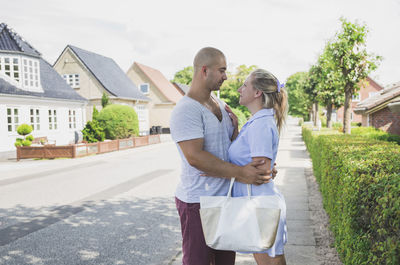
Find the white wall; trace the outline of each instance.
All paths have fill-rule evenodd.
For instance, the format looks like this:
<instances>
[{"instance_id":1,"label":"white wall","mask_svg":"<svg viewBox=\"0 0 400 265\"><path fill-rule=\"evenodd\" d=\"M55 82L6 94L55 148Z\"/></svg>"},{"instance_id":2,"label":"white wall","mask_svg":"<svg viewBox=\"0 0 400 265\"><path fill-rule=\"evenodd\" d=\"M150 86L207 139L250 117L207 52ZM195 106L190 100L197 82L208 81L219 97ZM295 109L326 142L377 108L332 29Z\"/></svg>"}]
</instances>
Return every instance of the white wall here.
<instances>
[{"instance_id":1,"label":"white wall","mask_svg":"<svg viewBox=\"0 0 400 265\"><path fill-rule=\"evenodd\" d=\"M30 119L30 108L39 109L40 115L40 130L34 130L31 134L35 137L47 136L48 140L55 140L57 145L66 145L74 142L75 136L75 131L79 131L82 130L86 122L85 103L80 102L56 100L42 99L31 97L15 97L0 95L0 151L11 151L16 149L14 145L16 138L20 137L16 131L10 132L8 130L7 113L7 108L18 108L19 110L18 116L19 120L18 124L26 123L27 124L31 124ZM49 109L56 110L57 116L57 129L49 130ZM69 128L69 110L75 110L76 116L76 128Z\"/></svg>"}]
</instances>

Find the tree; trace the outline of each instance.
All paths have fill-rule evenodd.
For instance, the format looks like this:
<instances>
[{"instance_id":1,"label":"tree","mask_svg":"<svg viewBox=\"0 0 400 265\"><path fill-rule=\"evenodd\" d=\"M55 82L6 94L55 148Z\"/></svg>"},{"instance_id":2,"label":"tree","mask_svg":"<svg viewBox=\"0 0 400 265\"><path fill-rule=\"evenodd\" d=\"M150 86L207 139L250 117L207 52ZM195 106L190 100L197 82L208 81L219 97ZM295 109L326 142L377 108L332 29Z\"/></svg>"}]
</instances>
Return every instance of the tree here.
<instances>
[{"instance_id":1,"label":"tree","mask_svg":"<svg viewBox=\"0 0 400 265\"><path fill-rule=\"evenodd\" d=\"M171 82L183 84L188 85L190 85L192 81L194 71L193 66L188 66L183 69L175 73L174 77L171 81Z\"/></svg>"},{"instance_id":2,"label":"tree","mask_svg":"<svg viewBox=\"0 0 400 265\"><path fill-rule=\"evenodd\" d=\"M95 106L93 105L92 120L96 120L99 113L99 112Z\"/></svg>"},{"instance_id":3,"label":"tree","mask_svg":"<svg viewBox=\"0 0 400 265\"><path fill-rule=\"evenodd\" d=\"M342 89L343 84L340 72L336 71L334 65L333 60L334 60L332 47L331 43L327 43L323 53L319 57L316 68L320 69L316 73L317 84L316 87L317 95L317 99L322 105L326 107L327 111L327 127L331 129L331 118L333 107L339 108L343 105L344 101L344 93Z\"/></svg>"},{"instance_id":4,"label":"tree","mask_svg":"<svg viewBox=\"0 0 400 265\"><path fill-rule=\"evenodd\" d=\"M110 104L109 101L109 97L107 93L103 92L103 94L101 100L102 107L104 108L108 105Z\"/></svg>"},{"instance_id":5,"label":"tree","mask_svg":"<svg viewBox=\"0 0 400 265\"><path fill-rule=\"evenodd\" d=\"M318 118L319 118L318 114L319 110L319 105L317 95L318 95L317 86L319 81L318 78L321 74L321 68L317 65L312 65L308 73L308 78L306 83L305 90L306 94L309 96L310 100L312 103L312 109L311 113L312 119L314 126L317 126Z\"/></svg>"},{"instance_id":6,"label":"tree","mask_svg":"<svg viewBox=\"0 0 400 265\"><path fill-rule=\"evenodd\" d=\"M241 65L236 68L236 72L232 74L228 72L228 78L221 87L220 93L220 97L232 108L240 110L247 118L251 115L247 108L239 104L239 99L240 95L237 91L244 82L248 75L258 67L254 65L248 67L245 65Z\"/></svg>"},{"instance_id":7,"label":"tree","mask_svg":"<svg viewBox=\"0 0 400 265\"><path fill-rule=\"evenodd\" d=\"M312 102L310 97L305 91L307 84L308 76L308 72L298 72L288 77L285 86L287 90L288 94L289 108L289 114L293 116L301 117L306 121L310 119L309 114L312 108Z\"/></svg>"},{"instance_id":8,"label":"tree","mask_svg":"<svg viewBox=\"0 0 400 265\"><path fill-rule=\"evenodd\" d=\"M381 61L382 57L367 53L366 48L366 35L368 31L366 25L361 25L347 21L345 18L341 18L342 26L341 30L337 33L333 42L332 43L333 62L335 70L340 72L345 96L344 107L344 114L343 129L344 133L349 134L351 133L350 120L352 96L360 89L359 85L362 80L366 79L367 76L378 67L378 63Z\"/></svg>"}]
</instances>

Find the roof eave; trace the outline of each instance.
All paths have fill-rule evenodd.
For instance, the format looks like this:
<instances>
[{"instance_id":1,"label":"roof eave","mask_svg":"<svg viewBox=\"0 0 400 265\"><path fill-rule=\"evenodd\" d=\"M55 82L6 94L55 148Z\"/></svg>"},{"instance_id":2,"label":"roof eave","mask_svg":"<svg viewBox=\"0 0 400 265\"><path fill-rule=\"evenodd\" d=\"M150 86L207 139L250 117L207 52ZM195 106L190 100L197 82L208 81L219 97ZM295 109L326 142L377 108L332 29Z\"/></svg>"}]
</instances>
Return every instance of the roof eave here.
<instances>
[{"instance_id":1,"label":"roof eave","mask_svg":"<svg viewBox=\"0 0 400 265\"><path fill-rule=\"evenodd\" d=\"M363 108L356 108L352 110L357 114L364 114L367 110L367 108L365 107Z\"/></svg>"},{"instance_id":2,"label":"roof eave","mask_svg":"<svg viewBox=\"0 0 400 265\"><path fill-rule=\"evenodd\" d=\"M20 51L8 50L0 50L0 53L8 53L21 55L34 57L37 58L41 58L41 55L37 55L33 54Z\"/></svg>"},{"instance_id":3,"label":"roof eave","mask_svg":"<svg viewBox=\"0 0 400 265\"><path fill-rule=\"evenodd\" d=\"M400 101L396 102L393 102L389 104L388 105L388 106L391 111L392 112L396 113L400 113Z\"/></svg>"},{"instance_id":4,"label":"roof eave","mask_svg":"<svg viewBox=\"0 0 400 265\"><path fill-rule=\"evenodd\" d=\"M89 102L88 101L87 99L80 99L82 100L76 99L70 99L60 98L46 97L42 97L30 95L9 94L8 94L0 93L0 96L3 97L14 97L30 99L39 99L48 100L65 101L79 103L84 103L85 105Z\"/></svg>"}]
</instances>

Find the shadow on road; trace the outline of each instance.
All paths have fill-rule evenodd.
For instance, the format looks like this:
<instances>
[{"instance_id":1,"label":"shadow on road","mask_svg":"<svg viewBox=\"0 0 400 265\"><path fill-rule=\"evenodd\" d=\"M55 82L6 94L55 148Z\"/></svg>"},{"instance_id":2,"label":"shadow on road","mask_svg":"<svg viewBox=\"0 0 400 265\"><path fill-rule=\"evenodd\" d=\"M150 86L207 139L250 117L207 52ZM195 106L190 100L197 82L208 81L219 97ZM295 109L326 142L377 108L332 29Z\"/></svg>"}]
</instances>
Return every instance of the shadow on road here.
<instances>
[{"instance_id":1,"label":"shadow on road","mask_svg":"<svg viewBox=\"0 0 400 265\"><path fill-rule=\"evenodd\" d=\"M66 264L70 265L77 264L167 264L179 249L181 238L178 217L173 198L153 198L145 200L133 197L94 202L86 202L80 205L72 206L63 206L52 209L48 207L38 208L28 208L21 206L10 209L0 209L0 264Z\"/></svg>"}]
</instances>

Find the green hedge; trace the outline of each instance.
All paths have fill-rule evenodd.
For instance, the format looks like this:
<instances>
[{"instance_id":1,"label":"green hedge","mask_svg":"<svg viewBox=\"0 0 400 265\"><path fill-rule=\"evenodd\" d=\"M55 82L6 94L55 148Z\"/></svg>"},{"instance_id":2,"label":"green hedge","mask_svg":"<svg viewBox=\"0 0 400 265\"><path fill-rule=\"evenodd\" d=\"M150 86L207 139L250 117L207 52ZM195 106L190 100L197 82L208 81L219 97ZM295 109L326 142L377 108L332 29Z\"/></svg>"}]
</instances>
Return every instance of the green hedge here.
<instances>
[{"instance_id":1,"label":"green hedge","mask_svg":"<svg viewBox=\"0 0 400 265\"><path fill-rule=\"evenodd\" d=\"M400 136L398 135L394 135L372 127L361 127L357 128L352 128L351 130L351 134L353 135L357 135L367 137L373 139L382 140L384 141L395 142L400 145Z\"/></svg>"},{"instance_id":2,"label":"green hedge","mask_svg":"<svg viewBox=\"0 0 400 265\"><path fill-rule=\"evenodd\" d=\"M344 264L399 264L400 256L400 148L398 144L373 139L364 136L339 134L326 131L314 132L303 126L303 137L312 159L314 173L319 183L323 198L324 207L330 218L330 227L335 237L335 246Z\"/></svg>"}]
</instances>

